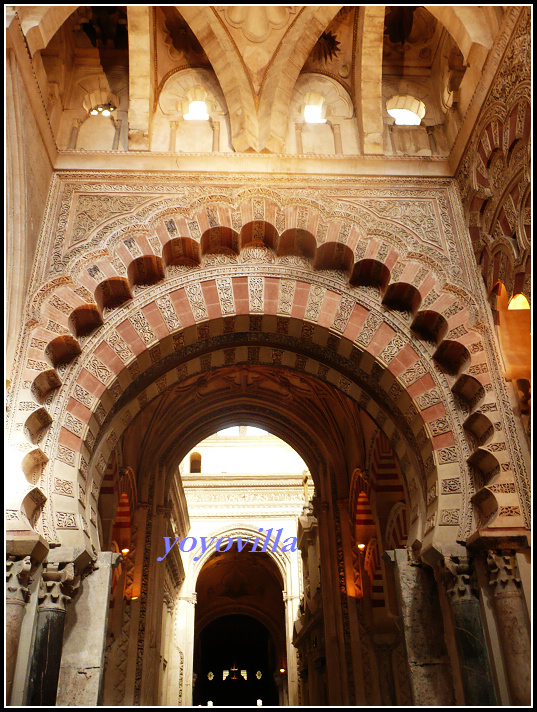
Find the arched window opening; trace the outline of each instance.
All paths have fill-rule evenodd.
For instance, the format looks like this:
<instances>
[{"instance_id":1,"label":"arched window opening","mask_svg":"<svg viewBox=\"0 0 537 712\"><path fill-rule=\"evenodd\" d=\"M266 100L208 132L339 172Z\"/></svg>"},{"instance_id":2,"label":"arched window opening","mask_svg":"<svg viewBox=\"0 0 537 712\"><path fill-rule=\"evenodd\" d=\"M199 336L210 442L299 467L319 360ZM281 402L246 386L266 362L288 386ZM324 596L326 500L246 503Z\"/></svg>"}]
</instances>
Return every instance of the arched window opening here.
<instances>
[{"instance_id":1,"label":"arched window opening","mask_svg":"<svg viewBox=\"0 0 537 712\"><path fill-rule=\"evenodd\" d=\"M192 453L190 457L190 473L195 474L201 473L201 455L198 453Z\"/></svg>"},{"instance_id":2,"label":"arched window opening","mask_svg":"<svg viewBox=\"0 0 537 712\"><path fill-rule=\"evenodd\" d=\"M421 101L410 95L396 95L389 98L386 104L387 113L395 120L395 125L420 125L423 118L426 112L425 104Z\"/></svg>"}]
</instances>

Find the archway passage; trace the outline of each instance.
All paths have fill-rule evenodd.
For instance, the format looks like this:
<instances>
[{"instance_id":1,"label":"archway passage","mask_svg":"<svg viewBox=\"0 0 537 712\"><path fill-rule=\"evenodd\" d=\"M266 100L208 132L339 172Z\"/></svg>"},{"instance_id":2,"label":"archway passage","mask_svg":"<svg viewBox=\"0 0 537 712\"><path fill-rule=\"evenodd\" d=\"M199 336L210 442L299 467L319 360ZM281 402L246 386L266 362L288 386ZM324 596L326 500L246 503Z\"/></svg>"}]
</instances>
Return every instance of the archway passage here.
<instances>
[{"instance_id":1,"label":"archway passage","mask_svg":"<svg viewBox=\"0 0 537 712\"><path fill-rule=\"evenodd\" d=\"M274 641L269 631L262 623L247 615L236 614L221 617L213 621L204 628L196 642L196 684L194 690L194 705L207 705L210 700L214 706L256 706L260 699L263 706L278 706L278 692L273 675L276 658Z\"/></svg>"}]
</instances>

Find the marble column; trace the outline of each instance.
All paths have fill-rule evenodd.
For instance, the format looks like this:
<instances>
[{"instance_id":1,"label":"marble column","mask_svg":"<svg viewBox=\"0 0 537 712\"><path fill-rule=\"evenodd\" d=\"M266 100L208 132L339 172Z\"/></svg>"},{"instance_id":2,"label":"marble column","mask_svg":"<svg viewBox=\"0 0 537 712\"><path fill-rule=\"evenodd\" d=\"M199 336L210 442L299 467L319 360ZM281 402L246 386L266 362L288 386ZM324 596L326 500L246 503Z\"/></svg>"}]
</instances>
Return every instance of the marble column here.
<instances>
[{"instance_id":1,"label":"marble column","mask_svg":"<svg viewBox=\"0 0 537 712\"><path fill-rule=\"evenodd\" d=\"M170 124L169 151L169 152L174 153L176 152L176 138L178 125L178 121L171 121Z\"/></svg>"},{"instance_id":2,"label":"marble column","mask_svg":"<svg viewBox=\"0 0 537 712\"><path fill-rule=\"evenodd\" d=\"M215 152L220 152L220 122L218 121L211 120L211 123L213 132L213 136L212 151Z\"/></svg>"},{"instance_id":3,"label":"marble column","mask_svg":"<svg viewBox=\"0 0 537 712\"><path fill-rule=\"evenodd\" d=\"M320 559L321 563L321 583L325 639L325 649L326 675L328 691L328 699L326 703L331 706L344 706L349 704L349 696L343 624L342 604L341 600L343 593L340 589L339 574L337 567L338 556L334 520L329 503L316 497L312 500L315 516L318 522Z\"/></svg>"},{"instance_id":4,"label":"marble column","mask_svg":"<svg viewBox=\"0 0 537 712\"><path fill-rule=\"evenodd\" d=\"M114 121L115 131L114 137L113 141L112 150L118 150L119 148L119 144L121 132L122 124L122 120L117 119Z\"/></svg>"},{"instance_id":5,"label":"marble column","mask_svg":"<svg viewBox=\"0 0 537 712\"><path fill-rule=\"evenodd\" d=\"M445 642L442 616L436 582L431 568L414 560L407 550L398 549L387 553L394 566L398 602L403 626L403 635L409 674L409 682L414 706L453 706L455 702L452 672Z\"/></svg>"},{"instance_id":6,"label":"marble column","mask_svg":"<svg viewBox=\"0 0 537 712\"><path fill-rule=\"evenodd\" d=\"M481 705L492 706L497 705L497 701L493 678L485 636L473 566L470 557L450 557L446 556L440 564L443 583L446 589L452 615L455 637L460 664L461 677L466 705L471 706Z\"/></svg>"},{"instance_id":7,"label":"marble column","mask_svg":"<svg viewBox=\"0 0 537 712\"><path fill-rule=\"evenodd\" d=\"M341 125L337 123L331 123L334 138L335 154L339 155L343 154L342 144L341 129Z\"/></svg>"},{"instance_id":8,"label":"marble column","mask_svg":"<svg viewBox=\"0 0 537 712\"><path fill-rule=\"evenodd\" d=\"M395 635L387 634L379 634L374 636L374 648L378 664L379 686L382 706L397 706L397 701L395 687L395 683L392 660L394 650L399 642Z\"/></svg>"},{"instance_id":9,"label":"marble column","mask_svg":"<svg viewBox=\"0 0 537 712\"><path fill-rule=\"evenodd\" d=\"M284 676L285 682L285 693L286 700L285 705L296 706L298 702L298 678L296 650L292 644L293 636L294 622L298 613L299 596L291 595L284 591L283 596L285 607L286 647L287 669Z\"/></svg>"},{"instance_id":10,"label":"marble column","mask_svg":"<svg viewBox=\"0 0 537 712\"><path fill-rule=\"evenodd\" d=\"M101 697L104 674L104 658L112 577L112 571L122 559L121 555L113 552L100 552L91 569L91 573L83 578L76 592L76 597L67 613L64 630L61 662L56 705L61 706L96 706L102 703ZM80 684L82 677L84 684Z\"/></svg>"},{"instance_id":11,"label":"marble column","mask_svg":"<svg viewBox=\"0 0 537 712\"><path fill-rule=\"evenodd\" d=\"M188 592L189 584L182 583L186 590L181 589L181 594L175 599L175 637L177 645L183 656L182 678L175 681L175 685L182 685L182 692L180 692L181 706L192 706L195 680L194 675L194 641L195 619L195 610L197 595L195 591Z\"/></svg>"},{"instance_id":12,"label":"marble column","mask_svg":"<svg viewBox=\"0 0 537 712\"><path fill-rule=\"evenodd\" d=\"M302 130L303 127L301 123L295 123L295 130L296 152L298 155L303 154Z\"/></svg>"},{"instance_id":13,"label":"marble column","mask_svg":"<svg viewBox=\"0 0 537 712\"><path fill-rule=\"evenodd\" d=\"M493 604L496 622L502 646L505 665L510 691L512 705L521 706L531 705L531 647L527 617L515 555L513 551L492 550L488 552L487 561L489 576L489 582L493 592Z\"/></svg>"},{"instance_id":14,"label":"marble column","mask_svg":"<svg viewBox=\"0 0 537 712\"><path fill-rule=\"evenodd\" d=\"M27 706L54 706L56 702L58 682L62 652L63 636L67 603L70 599L70 594L78 584L73 562L61 568L62 564L54 563L45 563L40 584L39 598L34 647L29 679Z\"/></svg>"},{"instance_id":15,"label":"marble column","mask_svg":"<svg viewBox=\"0 0 537 712\"><path fill-rule=\"evenodd\" d=\"M10 703L22 623L29 594L28 586L31 581L32 562L30 556L21 557L9 556L6 562L6 699L8 706Z\"/></svg>"},{"instance_id":16,"label":"marble column","mask_svg":"<svg viewBox=\"0 0 537 712\"><path fill-rule=\"evenodd\" d=\"M79 130L83 120L78 119L74 119L73 122L69 138L68 149L72 150L76 149L76 145L77 143Z\"/></svg>"}]
</instances>

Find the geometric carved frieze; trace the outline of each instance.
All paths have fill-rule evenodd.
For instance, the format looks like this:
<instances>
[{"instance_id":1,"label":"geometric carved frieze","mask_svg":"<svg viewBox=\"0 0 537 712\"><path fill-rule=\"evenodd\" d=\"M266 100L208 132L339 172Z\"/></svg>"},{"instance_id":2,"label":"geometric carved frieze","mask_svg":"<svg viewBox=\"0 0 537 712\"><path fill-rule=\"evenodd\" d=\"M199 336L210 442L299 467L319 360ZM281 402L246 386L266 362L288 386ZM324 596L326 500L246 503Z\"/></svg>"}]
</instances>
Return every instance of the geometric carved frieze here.
<instances>
[{"instance_id":1,"label":"geometric carved frieze","mask_svg":"<svg viewBox=\"0 0 537 712\"><path fill-rule=\"evenodd\" d=\"M55 477L54 480L54 493L59 494L66 496L73 497L74 495L74 487L73 482Z\"/></svg>"},{"instance_id":2,"label":"geometric carved frieze","mask_svg":"<svg viewBox=\"0 0 537 712\"><path fill-rule=\"evenodd\" d=\"M232 285L232 281L230 277L223 277L215 279L222 315L225 316L235 314L235 305Z\"/></svg>"},{"instance_id":3,"label":"geometric carved frieze","mask_svg":"<svg viewBox=\"0 0 537 712\"><path fill-rule=\"evenodd\" d=\"M441 494L446 495L453 494L457 494L462 492L462 485L461 481L458 477L456 478L448 478L441 481Z\"/></svg>"},{"instance_id":4,"label":"geometric carved frieze","mask_svg":"<svg viewBox=\"0 0 537 712\"><path fill-rule=\"evenodd\" d=\"M296 283L294 280L287 280L283 279L279 281L279 285L278 314L287 315L291 315Z\"/></svg>"},{"instance_id":5,"label":"geometric carved frieze","mask_svg":"<svg viewBox=\"0 0 537 712\"><path fill-rule=\"evenodd\" d=\"M264 312L264 277L258 276L249 276L248 279L249 307L249 312Z\"/></svg>"},{"instance_id":6,"label":"geometric carved frieze","mask_svg":"<svg viewBox=\"0 0 537 712\"><path fill-rule=\"evenodd\" d=\"M309 293L305 312L304 319L315 322L318 320L320 313L324 297L327 289L319 285L311 285Z\"/></svg>"},{"instance_id":7,"label":"geometric carved frieze","mask_svg":"<svg viewBox=\"0 0 537 712\"><path fill-rule=\"evenodd\" d=\"M436 388L422 394L417 396L415 399L417 403L420 410L424 410L436 404L441 402L441 398Z\"/></svg>"},{"instance_id":8,"label":"geometric carved frieze","mask_svg":"<svg viewBox=\"0 0 537 712\"><path fill-rule=\"evenodd\" d=\"M441 526L458 526L460 522L460 509L446 509L441 511L440 515L439 524Z\"/></svg>"},{"instance_id":9,"label":"geometric carved frieze","mask_svg":"<svg viewBox=\"0 0 537 712\"><path fill-rule=\"evenodd\" d=\"M113 330L105 337L105 342L110 346L123 363L126 363L133 359L134 355L126 343L122 338L117 331Z\"/></svg>"},{"instance_id":10,"label":"geometric carved frieze","mask_svg":"<svg viewBox=\"0 0 537 712\"><path fill-rule=\"evenodd\" d=\"M355 340L358 343L364 346L368 346L376 332L384 321L382 315L375 312L370 312L367 317L359 334Z\"/></svg>"},{"instance_id":11,"label":"geometric carved frieze","mask_svg":"<svg viewBox=\"0 0 537 712\"><path fill-rule=\"evenodd\" d=\"M163 319L166 324L168 329L171 333L181 328L182 324L174 308L170 295L165 295L155 300L155 301Z\"/></svg>"},{"instance_id":12,"label":"geometric carved frieze","mask_svg":"<svg viewBox=\"0 0 537 712\"><path fill-rule=\"evenodd\" d=\"M93 375L102 383L106 385L111 378L112 374L108 368L101 362L95 357L92 357L89 362L85 364L85 368Z\"/></svg>"},{"instance_id":13,"label":"geometric carved frieze","mask_svg":"<svg viewBox=\"0 0 537 712\"><path fill-rule=\"evenodd\" d=\"M144 313L140 310L128 319L146 345L157 339Z\"/></svg>"},{"instance_id":14,"label":"geometric carved frieze","mask_svg":"<svg viewBox=\"0 0 537 712\"><path fill-rule=\"evenodd\" d=\"M195 321L198 322L202 320L208 319L208 314L201 286L199 282L196 282L185 286L185 292L191 308Z\"/></svg>"},{"instance_id":15,"label":"geometric carved frieze","mask_svg":"<svg viewBox=\"0 0 537 712\"><path fill-rule=\"evenodd\" d=\"M343 333L352 314L355 305L355 301L346 295L343 295L339 304L331 329Z\"/></svg>"}]
</instances>

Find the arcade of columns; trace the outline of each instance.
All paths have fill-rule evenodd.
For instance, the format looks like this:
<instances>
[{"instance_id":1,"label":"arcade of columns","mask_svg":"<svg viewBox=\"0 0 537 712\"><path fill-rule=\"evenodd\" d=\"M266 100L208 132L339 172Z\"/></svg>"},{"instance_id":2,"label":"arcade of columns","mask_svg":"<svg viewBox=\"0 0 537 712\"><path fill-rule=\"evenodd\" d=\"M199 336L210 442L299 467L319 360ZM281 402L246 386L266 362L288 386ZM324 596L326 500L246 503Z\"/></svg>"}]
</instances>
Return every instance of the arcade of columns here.
<instances>
[{"instance_id":1,"label":"arcade of columns","mask_svg":"<svg viewBox=\"0 0 537 712\"><path fill-rule=\"evenodd\" d=\"M178 8L208 58L199 65L208 94L219 105L204 147L192 154L175 150L187 130L153 95L182 74L161 65L162 82L152 77L153 60L166 43L157 31L161 9L128 7L129 73L126 94L114 77L121 115L109 128L110 150L97 147L62 87L51 47L79 9L34 7L8 8L7 111L8 222L7 227L7 701L13 705L191 705L191 662L176 643L196 604L192 580L185 598L185 563L176 549L159 565L163 536L187 536L191 521L178 465L197 443L228 425L254 424L285 440L306 461L316 492L299 517L298 534L303 576L295 620L287 620L287 653L296 648L297 698L300 705L530 705L530 361L521 331L519 363L507 346L508 298L530 293L530 8L427 9L437 28L446 27L462 56L448 70L459 100L446 109L446 120L411 136L382 121L384 8L267 8L267 40L255 15L240 17L230 9ZM342 109L329 127L333 152L322 156L311 128L287 116L303 94L323 88L316 41L346 27L362 49L351 67L353 91L333 99ZM255 75L237 58L251 46L273 53ZM90 47L77 67L94 65ZM157 133L167 116L165 139Z\"/></svg>"}]
</instances>

